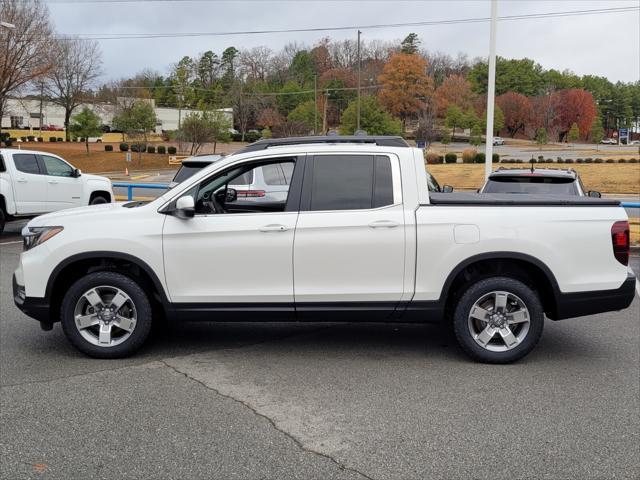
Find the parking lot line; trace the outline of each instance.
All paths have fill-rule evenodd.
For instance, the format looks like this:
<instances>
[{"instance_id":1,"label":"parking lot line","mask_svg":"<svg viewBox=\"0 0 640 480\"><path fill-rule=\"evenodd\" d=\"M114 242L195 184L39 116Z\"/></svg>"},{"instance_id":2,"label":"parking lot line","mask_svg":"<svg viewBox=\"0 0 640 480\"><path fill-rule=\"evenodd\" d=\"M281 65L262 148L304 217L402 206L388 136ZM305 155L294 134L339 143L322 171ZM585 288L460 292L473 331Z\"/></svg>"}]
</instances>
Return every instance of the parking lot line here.
<instances>
[{"instance_id":1,"label":"parking lot line","mask_svg":"<svg viewBox=\"0 0 640 480\"><path fill-rule=\"evenodd\" d=\"M14 241L4 242L0 243L0 245L6 245L13 244L22 243L22 240L17 240L19 241Z\"/></svg>"}]
</instances>

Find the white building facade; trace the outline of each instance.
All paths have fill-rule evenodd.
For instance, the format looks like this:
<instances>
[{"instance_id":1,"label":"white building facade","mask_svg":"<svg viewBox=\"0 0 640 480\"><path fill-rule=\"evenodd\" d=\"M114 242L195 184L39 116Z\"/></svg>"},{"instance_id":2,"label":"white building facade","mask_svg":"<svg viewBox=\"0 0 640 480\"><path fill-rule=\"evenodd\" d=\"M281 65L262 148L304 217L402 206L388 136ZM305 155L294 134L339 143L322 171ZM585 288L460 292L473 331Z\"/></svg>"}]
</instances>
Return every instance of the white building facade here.
<instances>
[{"instance_id":1,"label":"white building facade","mask_svg":"<svg viewBox=\"0 0 640 480\"><path fill-rule=\"evenodd\" d=\"M4 129L28 129L38 130L41 125L54 125L63 128L65 113L64 108L49 101L29 98L7 98L0 125ZM160 133L164 130L177 130L182 119L192 113L202 113L197 110L157 107L154 100L145 100L152 103L157 119L156 133ZM73 114L77 114L86 106L99 115L104 125L112 126L116 105L108 103L80 104L75 110ZM233 125L233 108L225 108L216 110L226 115Z\"/></svg>"}]
</instances>

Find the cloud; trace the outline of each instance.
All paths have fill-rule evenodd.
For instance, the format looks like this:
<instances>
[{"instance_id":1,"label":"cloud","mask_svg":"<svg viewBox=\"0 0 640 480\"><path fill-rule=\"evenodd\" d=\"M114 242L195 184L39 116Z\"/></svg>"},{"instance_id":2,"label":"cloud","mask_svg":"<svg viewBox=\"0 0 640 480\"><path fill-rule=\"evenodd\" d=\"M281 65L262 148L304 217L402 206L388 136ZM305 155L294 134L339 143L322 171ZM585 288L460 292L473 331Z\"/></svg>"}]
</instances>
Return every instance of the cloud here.
<instances>
[{"instance_id":1,"label":"cloud","mask_svg":"<svg viewBox=\"0 0 640 480\"><path fill-rule=\"evenodd\" d=\"M364 1L203 1L71 4L50 3L51 16L57 31L61 33L82 34L154 33L163 32L207 32L380 24L480 17L489 17L490 1ZM580 75L587 74L602 75L613 81L636 81L640 79L640 15L637 11L620 13L541 19L502 21L498 23L497 54L509 58L532 58L547 68L568 69ZM326 35L338 40L356 37L356 30L350 31L204 37L123 40L100 40L103 53L105 79L133 75L143 69L150 68L166 75L168 66L186 55L193 56L210 49L219 54L231 44L239 49L265 45L276 51L292 41L313 45ZM471 58L488 55L489 23L463 24L363 30L363 39L397 40L411 32L417 32L426 49L454 54L462 51ZM605 3L588 1L501 1L498 8L498 16L638 5L638 1L609 1Z\"/></svg>"}]
</instances>

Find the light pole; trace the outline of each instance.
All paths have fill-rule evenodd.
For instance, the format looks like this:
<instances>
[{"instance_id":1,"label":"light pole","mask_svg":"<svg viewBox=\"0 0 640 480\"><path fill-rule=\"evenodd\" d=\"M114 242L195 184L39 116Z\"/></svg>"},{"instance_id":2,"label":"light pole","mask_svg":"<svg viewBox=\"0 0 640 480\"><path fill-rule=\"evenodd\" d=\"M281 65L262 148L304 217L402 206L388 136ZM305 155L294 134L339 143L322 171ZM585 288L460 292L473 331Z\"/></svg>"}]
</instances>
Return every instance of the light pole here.
<instances>
[{"instance_id":1,"label":"light pole","mask_svg":"<svg viewBox=\"0 0 640 480\"><path fill-rule=\"evenodd\" d=\"M360 128L361 106L361 41L360 43L361 32L362 31L358 30L357 35L357 121L356 132L359 132Z\"/></svg>"},{"instance_id":2,"label":"light pole","mask_svg":"<svg viewBox=\"0 0 640 480\"><path fill-rule=\"evenodd\" d=\"M488 179L492 171L493 139L494 114L495 92L496 49L496 35L497 13L497 0L491 0L490 46L488 70L487 114L486 127L485 179Z\"/></svg>"}]
</instances>

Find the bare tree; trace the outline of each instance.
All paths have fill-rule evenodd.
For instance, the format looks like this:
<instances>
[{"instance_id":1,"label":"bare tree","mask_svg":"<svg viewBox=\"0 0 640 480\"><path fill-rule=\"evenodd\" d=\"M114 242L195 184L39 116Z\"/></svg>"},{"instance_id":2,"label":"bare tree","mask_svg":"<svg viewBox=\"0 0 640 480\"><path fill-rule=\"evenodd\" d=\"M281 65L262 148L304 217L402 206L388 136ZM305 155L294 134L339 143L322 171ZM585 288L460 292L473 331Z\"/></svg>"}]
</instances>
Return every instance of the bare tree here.
<instances>
[{"instance_id":1,"label":"bare tree","mask_svg":"<svg viewBox=\"0 0 640 480\"><path fill-rule=\"evenodd\" d=\"M65 109L65 119L66 139L69 139L69 126L70 118L75 108L79 106L101 73L101 54L97 42L76 38L66 38L58 41L50 51L54 65L46 74L45 85L45 91L54 103L59 105Z\"/></svg>"},{"instance_id":2,"label":"bare tree","mask_svg":"<svg viewBox=\"0 0 640 480\"><path fill-rule=\"evenodd\" d=\"M272 50L264 46L259 46L251 49L241 51L240 56L240 66L243 74L247 76L249 79L263 81L264 82L272 55Z\"/></svg>"},{"instance_id":3,"label":"bare tree","mask_svg":"<svg viewBox=\"0 0 640 480\"><path fill-rule=\"evenodd\" d=\"M0 17L2 21L14 24L16 29L0 28L0 119L2 118L7 97L11 93L15 94L30 81L46 73L50 67L48 53L50 46L52 30L50 25L48 9L41 0L1 0L0 5Z\"/></svg>"}]
</instances>

